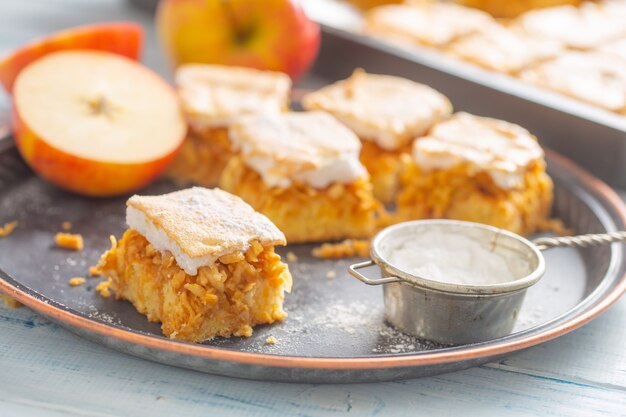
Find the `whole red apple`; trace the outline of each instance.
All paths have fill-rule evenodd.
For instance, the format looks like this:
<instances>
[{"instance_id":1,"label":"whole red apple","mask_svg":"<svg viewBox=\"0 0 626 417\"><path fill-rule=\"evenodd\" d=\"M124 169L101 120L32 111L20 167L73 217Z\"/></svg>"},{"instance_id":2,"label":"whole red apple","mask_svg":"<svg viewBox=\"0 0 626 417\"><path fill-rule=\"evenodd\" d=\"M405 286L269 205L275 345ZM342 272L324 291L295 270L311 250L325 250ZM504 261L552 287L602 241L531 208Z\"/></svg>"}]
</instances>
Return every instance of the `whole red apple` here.
<instances>
[{"instance_id":1,"label":"whole red apple","mask_svg":"<svg viewBox=\"0 0 626 417\"><path fill-rule=\"evenodd\" d=\"M296 0L161 0L157 15L157 29L162 43L174 67L184 63L208 63L250 67L285 72L295 79L308 69L316 57L320 42L320 26L308 18Z\"/></svg>"}]
</instances>

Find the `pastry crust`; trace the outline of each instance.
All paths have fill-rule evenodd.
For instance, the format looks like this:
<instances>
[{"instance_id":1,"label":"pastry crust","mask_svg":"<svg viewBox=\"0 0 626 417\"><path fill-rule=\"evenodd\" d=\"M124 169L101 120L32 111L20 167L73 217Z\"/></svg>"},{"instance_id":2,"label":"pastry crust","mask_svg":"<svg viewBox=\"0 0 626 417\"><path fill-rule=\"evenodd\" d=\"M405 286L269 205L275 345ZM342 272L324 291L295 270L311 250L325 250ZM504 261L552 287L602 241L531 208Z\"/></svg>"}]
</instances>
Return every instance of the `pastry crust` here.
<instances>
[{"instance_id":1,"label":"pastry crust","mask_svg":"<svg viewBox=\"0 0 626 417\"><path fill-rule=\"evenodd\" d=\"M244 115L262 112L278 113L288 107L291 81L287 75L279 72L257 70L249 68L203 64L184 64L177 69L175 77L176 86L182 102L183 108L191 126L195 131L200 132L208 128L229 126L234 118Z\"/></svg>"},{"instance_id":2,"label":"pastry crust","mask_svg":"<svg viewBox=\"0 0 626 417\"><path fill-rule=\"evenodd\" d=\"M183 253L192 258L205 257L217 258L230 253L245 251L253 240L264 246L285 245L284 234L268 219L238 197L218 189L209 189L197 187L187 189L157 196L133 196L127 201L128 209L134 209L142 213L147 221L159 230L163 231L180 249Z\"/></svg>"},{"instance_id":3,"label":"pastry crust","mask_svg":"<svg viewBox=\"0 0 626 417\"><path fill-rule=\"evenodd\" d=\"M416 137L425 133L436 123L450 115L453 107L447 97L430 87L407 79L386 75L367 74L362 70L355 70L349 78L327 86L306 95L301 102L306 110L322 110L330 113L351 129L362 139L374 141L381 148L394 151L406 146Z\"/></svg>"},{"instance_id":4,"label":"pastry crust","mask_svg":"<svg viewBox=\"0 0 626 417\"><path fill-rule=\"evenodd\" d=\"M257 172L247 166L240 156L230 161L222 176L220 186L224 189L240 196L257 210L269 217L285 234L290 243L310 242L336 240L347 238L362 238L371 236L375 230L375 216L378 206L373 196L370 182L366 175L348 184L335 183L321 189L297 181L286 187L276 187L268 186Z\"/></svg>"},{"instance_id":5,"label":"pastry crust","mask_svg":"<svg viewBox=\"0 0 626 417\"><path fill-rule=\"evenodd\" d=\"M295 182L302 182L321 189L335 183L350 183L367 174L358 159L361 144L355 134L327 113L318 111L311 112L291 112L280 115L261 115L242 118L235 123L229 131L230 139L247 165L260 174L264 182L271 187L288 187Z\"/></svg>"}]
</instances>

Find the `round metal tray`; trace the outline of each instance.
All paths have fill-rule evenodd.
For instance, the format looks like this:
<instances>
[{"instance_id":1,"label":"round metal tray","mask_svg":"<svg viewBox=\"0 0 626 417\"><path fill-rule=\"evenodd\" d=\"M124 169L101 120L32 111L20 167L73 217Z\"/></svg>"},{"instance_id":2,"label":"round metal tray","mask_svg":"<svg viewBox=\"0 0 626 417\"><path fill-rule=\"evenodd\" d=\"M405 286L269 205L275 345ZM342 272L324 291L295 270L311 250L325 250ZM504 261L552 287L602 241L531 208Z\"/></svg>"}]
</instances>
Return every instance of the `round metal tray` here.
<instances>
[{"instance_id":1,"label":"round metal tray","mask_svg":"<svg viewBox=\"0 0 626 417\"><path fill-rule=\"evenodd\" d=\"M514 333L506 337L474 345L441 346L404 335L384 323L381 288L364 285L349 276L347 266L356 260L318 260L310 256L312 245L293 245L280 252L292 251L299 259L289 263L295 281L293 292L285 298L289 316L284 322L269 326L258 326L251 338L218 339L199 344L174 341L163 337L158 324L150 323L127 302L103 298L94 291L101 278L89 278L83 286L69 287L68 278L86 275L88 267L96 263L101 253L108 248L110 234L120 236L124 229L125 198L107 199L88 199L65 193L41 181L25 166L11 142L0 140L0 223L18 220L20 225L11 235L0 240L0 290L72 331L96 342L132 355L167 364L215 374L262 380L341 383L391 380L418 377L458 370L494 360L499 357L558 337L588 322L610 306L626 289L624 246L617 244L583 250L559 249L546 252L547 272L544 278L528 292ZM626 208L618 196L605 185L560 156L550 153L548 159L549 171L556 184L554 214L579 233L612 231L626 228ZM71 221L74 231L85 236L85 251L75 252L54 248L53 237L64 221ZM174 188L169 182L159 182L141 192L147 194L163 193ZM265 340L270 334L279 340L276 345L266 345Z\"/></svg>"}]
</instances>

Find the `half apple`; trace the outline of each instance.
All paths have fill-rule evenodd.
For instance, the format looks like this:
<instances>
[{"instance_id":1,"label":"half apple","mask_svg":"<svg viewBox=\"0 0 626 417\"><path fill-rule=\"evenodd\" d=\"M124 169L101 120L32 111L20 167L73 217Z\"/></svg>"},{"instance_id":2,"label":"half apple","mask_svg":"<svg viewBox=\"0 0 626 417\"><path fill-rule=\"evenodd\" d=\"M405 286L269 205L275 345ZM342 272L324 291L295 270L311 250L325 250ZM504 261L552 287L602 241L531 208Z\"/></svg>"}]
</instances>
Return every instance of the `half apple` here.
<instances>
[{"instance_id":1,"label":"half apple","mask_svg":"<svg viewBox=\"0 0 626 417\"><path fill-rule=\"evenodd\" d=\"M87 49L100 50L121 55L137 60L140 54L143 40L143 30L140 25L130 22L108 22L82 26L61 31L30 43L22 47L10 54L0 59L0 82L8 92L12 92L13 84L20 71L26 66L37 59L50 53L63 50L78 49Z\"/></svg>"},{"instance_id":2,"label":"half apple","mask_svg":"<svg viewBox=\"0 0 626 417\"><path fill-rule=\"evenodd\" d=\"M13 90L13 126L17 145L24 159L39 175L60 187L80 194L92 196L107 196L123 194L136 190L151 181L165 169L182 143L186 134L186 124L175 92L164 80L143 65L124 57L106 52L86 50L70 50L51 53L33 62L22 70L16 79Z\"/></svg>"}]
</instances>

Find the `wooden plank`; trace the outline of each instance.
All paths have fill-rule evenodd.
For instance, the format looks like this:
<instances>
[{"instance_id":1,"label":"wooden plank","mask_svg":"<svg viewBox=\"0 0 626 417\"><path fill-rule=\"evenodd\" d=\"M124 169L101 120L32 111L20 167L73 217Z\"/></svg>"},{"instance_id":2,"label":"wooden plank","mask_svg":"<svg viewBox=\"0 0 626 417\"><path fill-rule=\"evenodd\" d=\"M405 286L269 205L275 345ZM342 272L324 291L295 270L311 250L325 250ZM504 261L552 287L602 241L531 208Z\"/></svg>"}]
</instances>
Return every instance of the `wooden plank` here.
<instances>
[{"instance_id":1,"label":"wooden plank","mask_svg":"<svg viewBox=\"0 0 626 417\"><path fill-rule=\"evenodd\" d=\"M468 411L484 416L524 416L528 415L587 416L592 409L595 415L620 415L626 408L626 392L623 387L605 387L592 381L588 384L545 376L531 375L531 371L520 372L484 367L442 376L392 383L348 385L274 384L217 377L161 365L124 355L84 340L51 323L25 308L13 310L2 307L0 311L0 332L3 336L0 345L0 410L18 409L31 410L31 415L54 415L58 412L66 412L72 415L149 415L153 416L204 413L227 416L242 415L283 415L332 416L350 411L365 416L375 415L390 416L413 415L417 410L424 416L456 415ZM572 364L562 363L564 375ZM618 373L623 361L612 369ZM30 415L20 411L19 415ZM525 356L529 351L517 356Z\"/></svg>"},{"instance_id":2,"label":"wooden plank","mask_svg":"<svg viewBox=\"0 0 626 417\"><path fill-rule=\"evenodd\" d=\"M496 364L488 365L499 369L526 373L533 375L566 380L577 383L609 388L626 389L626 327L626 298L622 297L611 309L589 324L564 337L558 339L552 342L529 349L521 354L512 356Z\"/></svg>"}]
</instances>

